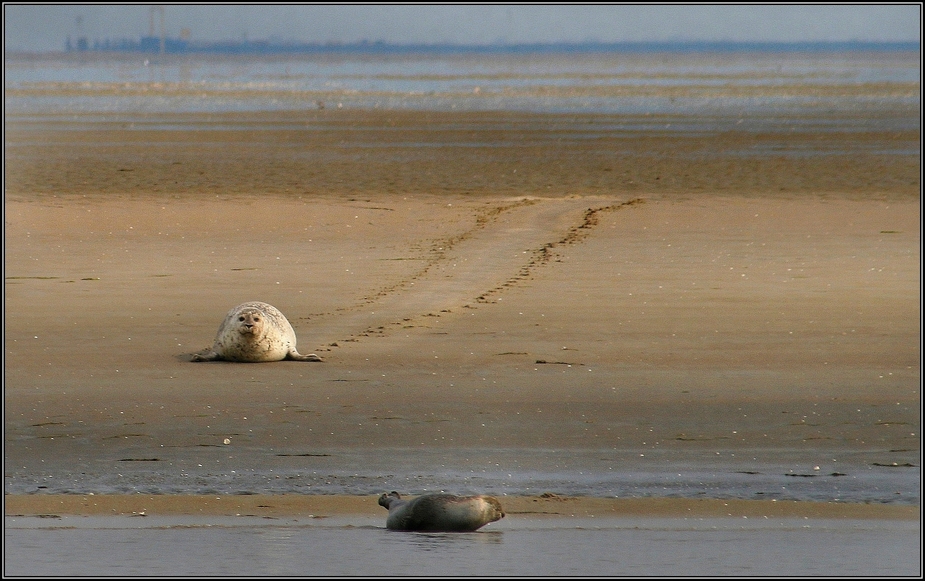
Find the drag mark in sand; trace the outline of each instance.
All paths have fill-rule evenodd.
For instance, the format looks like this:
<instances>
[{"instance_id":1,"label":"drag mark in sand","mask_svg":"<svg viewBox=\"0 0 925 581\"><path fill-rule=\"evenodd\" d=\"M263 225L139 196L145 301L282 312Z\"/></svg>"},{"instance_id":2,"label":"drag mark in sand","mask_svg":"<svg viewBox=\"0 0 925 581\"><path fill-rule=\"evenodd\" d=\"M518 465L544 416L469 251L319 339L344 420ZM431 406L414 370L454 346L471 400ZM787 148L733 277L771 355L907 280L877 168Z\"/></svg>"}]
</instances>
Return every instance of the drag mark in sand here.
<instances>
[{"instance_id":1,"label":"drag mark in sand","mask_svg":"<svg viewBox=\"0 0 925 581\"><path fill-rule=\"evenodd\" d=\"M439 325L440 317L460 308L477 308L476 304L497 302L502 292L532 277L537 268L559 260L556 248L580 243L587 238L598 224L600 215L644 203L644 199L636 198L625 202L588 208L585 201L577 199L524 199L477 209L473 226L461 233L432 241L425 264L417 272L396 284L379 290L366 297L359 303L313 319L314 336L339 337L318 350L324 350L359 341L363 337L384 337L397 330L417 328L433 328Z\"/></svg>"},{"instance_id":2,"label":"drag mark in sand","mask_svg":"<svg viewBox=\"0 0 925 581\"><path fill-rule=\"evenodd\" d=\"M538 200L524 199L512 203L499 206L491 206L482 209L475 215L475 223L473 227L459 234L435 240L430 245L429 255L422 269L408 278L392 286L382 289L377 293L364 299L364 304L374 303L380 298L402 291L415 284L417 280L426 277L429 271L446 259L453 248L470 239L478 232L486 228L502 214L506 212L535 204Z\"/></svg>"},{"instance_id":3,"label":"drag mark in sand","mask_svg":"<svg viewBox=\"0 0 925 581\"><path fill-rule=\"evenodd\" d=\"M490 290L475 298L477 302L486 303L496 302L488 298L528 278L536 267L546 265L555 258L555 247L580 243L590 235L591 231L599 222L599 215L604 212L609 212L644 203L644 198L635 198L619 204L614 204L598 208L590 208L585 211L581 223L570 228L562 238L556 241L547 243L532 252L530 261L519 269L519 273L501 285Z\"/></svg>"},{"instance_id":4,"label":"drag mark in sand","mask_svg":"<svg viewBox=\"0 0 925 581\"><path fill-rule=\"evenodd\" d=\"M343 343L358 342L360 337L384 336L387 329L386 324L408 328L412 328L421 325L412 323L412 318L419 315L421 309L416 309L410 312L406 309L399 309L402 314L400 321L389 320L385 317L376 317L376 312L366 312L365 309L377 304L377 312L386 312L388 306L397 301L395 297L410 290L415 290L414 296L420 296L422 289L421 281L426 280L433 270L447 262L454 248L470 240L481 231L485 230L503 214L509 211L535 205L540 200L525 198L497 205L491 204L476 210L472 227L460 233L432 240L426 243L427 248L425 256L420 258L404 258L408 260L423 260L423 265L419 270L395 284L381 288L364 297L356 304L338 308L335 313L320 314L312 317L316 334L337 333L339 329L355 329L362 328L363 321L382 321L382 324L367 324L365 329L329 343L325 347L339 347ZM430 311L422 316L439 317L438 312ZM435 310L447 314L450 309L445 308ZM335 320L325 321L328 316L335 316ZM321 348L317 350L331 350L326 348Z\"/></svg>"}]
</instances>

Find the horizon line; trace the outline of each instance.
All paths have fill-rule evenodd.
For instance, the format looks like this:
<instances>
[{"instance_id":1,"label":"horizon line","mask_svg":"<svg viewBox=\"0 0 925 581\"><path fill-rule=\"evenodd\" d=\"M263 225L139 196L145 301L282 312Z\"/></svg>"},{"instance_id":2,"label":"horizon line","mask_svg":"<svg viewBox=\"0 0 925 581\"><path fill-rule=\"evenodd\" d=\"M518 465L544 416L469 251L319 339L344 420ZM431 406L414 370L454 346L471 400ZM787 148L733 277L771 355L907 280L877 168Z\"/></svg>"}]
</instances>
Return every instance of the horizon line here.
<instances>
[{"instance_id":1,"label":"horizon line","mask_svg":"<svg viewBox=\"0 0 925 581\"><path fill-rule=\"evenodd\" d=\"M65 50L4 50L6 56L70 53L148 53L187 54L231 53L250 54L332 52L477 52L484 51L517 52L547 52L560 51L583 52L607 51L620 52L707 52L765 51L770 52L867 50L886 51L920 51L920 41L868 41L864 40L830 41L757 41L705 40L621 41L612 42L590 41L529 42L519 43L397 43L380 40L369 41L309 43L293 41L263 40L188 41L170 37L163 37L165 46L161 48L162 38L147 36L137 41L126 39L96 41L92 47L86 42L81 48L78 38L78 48L70 48L70 36Z\"/></svg>"}]
</instances>

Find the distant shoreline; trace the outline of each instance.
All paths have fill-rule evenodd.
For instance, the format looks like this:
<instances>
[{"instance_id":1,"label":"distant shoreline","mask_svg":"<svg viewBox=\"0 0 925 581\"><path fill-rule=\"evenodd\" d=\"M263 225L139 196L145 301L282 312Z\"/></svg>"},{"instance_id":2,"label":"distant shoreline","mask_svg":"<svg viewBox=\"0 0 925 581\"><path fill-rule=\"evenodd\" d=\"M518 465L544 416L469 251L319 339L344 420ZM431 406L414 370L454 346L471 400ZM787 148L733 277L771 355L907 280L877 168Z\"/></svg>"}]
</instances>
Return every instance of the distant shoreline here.
<instances>
[{"instance_id":1,"label":"distant shoreline","mask_svg":"<svg viewBox=\"0 0 925 581\"><path fill-rule=\"evenodd\" d=\"M658 53L743 53L898 52L919 52L919 42L867 42L859 41L821 42L750 42L702 41L626 42L607 43L585 42L470 45L466 44L399 44L365 41L353 43L301 43L258 40L242 41L191 41L166 37L162 40L158 37L144 37L139 40L123 39L108 39L97 41L91 46L85 41L75 43L70 50L37 52L11 51L5 53L6 58L46 56L124 54L211 55L361 54L548 54L552 53L575 54L616 53L635 54Z\"/></svg>"}]
</instances>

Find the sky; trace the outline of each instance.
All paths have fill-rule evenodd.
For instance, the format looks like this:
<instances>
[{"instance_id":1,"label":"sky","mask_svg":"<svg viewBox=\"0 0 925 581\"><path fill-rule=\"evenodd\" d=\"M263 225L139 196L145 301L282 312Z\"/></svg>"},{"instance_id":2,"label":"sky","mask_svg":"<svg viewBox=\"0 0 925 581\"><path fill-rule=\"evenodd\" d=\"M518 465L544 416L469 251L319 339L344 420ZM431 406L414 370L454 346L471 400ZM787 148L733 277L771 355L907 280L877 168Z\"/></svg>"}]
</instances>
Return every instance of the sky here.
<instances>
[{"instance_id":1,"label":"sky","mask_svg":"<svg viewBox=\"0 0 925 581\"><path fill-rule=\"evenodd\" d=\"M712 41L763 41L778 42L835 41L918 42L921 34L921 4L785 4L698 5L674 4L544 4L522 5L478 4L286 4L162 5L167 36L178 37L187 28L191 40L208 41L249 39L305 42L310 43L380 41L396 44L507 44L569 42ZM160 13L149 4L95 5L3 4L5 51L46 52L63 50L68 37L86 36L90 41L140 38L149 34L152 11L159 32Z\"/></svg>"}]
</instances>

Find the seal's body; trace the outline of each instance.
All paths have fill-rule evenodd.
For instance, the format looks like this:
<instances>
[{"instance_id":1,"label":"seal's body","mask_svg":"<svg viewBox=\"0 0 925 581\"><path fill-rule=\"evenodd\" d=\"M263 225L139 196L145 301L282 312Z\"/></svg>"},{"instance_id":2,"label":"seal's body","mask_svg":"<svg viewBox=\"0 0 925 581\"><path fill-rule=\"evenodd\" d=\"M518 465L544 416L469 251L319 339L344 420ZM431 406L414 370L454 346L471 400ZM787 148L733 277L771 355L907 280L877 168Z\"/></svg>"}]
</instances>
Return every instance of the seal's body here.
<instances>
[{"instance_id":1,"label":"seal's body","mask_svg":"<svg viewBox=\"0 0 925 581\"><path fill-rule=\"evenodd\" d=\"M239 362L263 362L280 361L285 359L317 362L323 360L315 354L305 355L299 354L296 348L296 335L291 325L283 314L273 306L262 302L246 302L230 310L220 326L211 351L193 355L192 360L196 362L221 360Z\"/></svg>"},{"instance_id":2,"label":"seal's body","mask_svg":"<svg viewBox=\"0 0 925 581\"><path fill-rule=\"evenodd\" d=\"M505 516L499 500L491 496L459 496L447 494L426 494L410 500L402 499L398 492L394 492L380 496L378 503L390 511L385 525L390 530L445 532L469 532L474 531L489 523L499 520Z\"/></svg>"}]
</instances>

